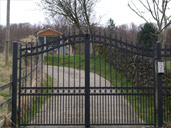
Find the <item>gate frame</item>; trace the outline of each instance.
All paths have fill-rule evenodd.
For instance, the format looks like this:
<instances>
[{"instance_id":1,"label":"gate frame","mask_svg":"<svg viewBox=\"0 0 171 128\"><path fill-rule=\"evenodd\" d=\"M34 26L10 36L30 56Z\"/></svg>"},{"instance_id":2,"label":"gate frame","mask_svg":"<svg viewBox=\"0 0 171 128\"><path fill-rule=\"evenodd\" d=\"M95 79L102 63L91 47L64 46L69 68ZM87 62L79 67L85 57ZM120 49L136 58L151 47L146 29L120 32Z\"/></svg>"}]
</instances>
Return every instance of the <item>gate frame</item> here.
<instances>
[{"instance_id":1,"label":"gate frame","mask_svg":"<svg viewBox=\"0 0 171 128\"><path fill-rule=\"evenodd\" d=\"M89 34L85 34L85 70L85 125L86 127L90 127L90 41L90 36ZM17 79L18 71L17 73L18 59L18 44L17 42L13 42L13 65L12 72L13 70L12 79L12 116L11 118L13 123L11 124L15 127L16 127L17 113ZM162 73L158 73L157 76L157 85L156 85L158 88L158 97L156 97L158 101L158 123L158 127L162 127L163 123L163 110L162 105L163 107L162 100ZM157 58L157 62L160 62L161 60L161 43L158 41L156 45ZM156 66L157 68L157 65Z\"/></svg>"},{"instance_id":2,"label":"gate frame","mask_svg":"<svg viewBox=\"0 0 171 128\"><path fill-rule=\"evenodd\" d=\"M157 87L158 91L157 94L158 92L158 97L155 98L158 98L158 105L157 103L158 107L158 127L162 127L163 123L163 113L161 112L163 112L162 108L163 110L162 106L163 108L162 99L162 77L163 73L158 73L157 71ZM161 44L159 40L156 44L157 48L156 46L157 56L157 63L160 62L161 62L161 47L162 49ZM158 63L156 66L157 70L158 68Z\"/></svg>"},{"instance_id":3,"label":"gate frame","mask_svg":"<svg viewBox=\"0 0 171 128\"><path fill-rule=\"evenodd\" d=\"M17 109L17 74L18 76L17 72L18 60L18 44L17 42L13 42L13 66L12 70L13 70L12 74L13 72L12 77L12 117L11 115L12 125L14 127L16 127L16 123Z\"/></svg>"},{"instance_id":4,"label":"gate frame","mask_svg":"<svg viewBox=\"0 0 171 128\"><path fill-rule=\"evenodd\" d=\"M90 127L90 38L89 34L86 34L85 45L85 125L86 127Z\"/></svg>"}]
</instances>

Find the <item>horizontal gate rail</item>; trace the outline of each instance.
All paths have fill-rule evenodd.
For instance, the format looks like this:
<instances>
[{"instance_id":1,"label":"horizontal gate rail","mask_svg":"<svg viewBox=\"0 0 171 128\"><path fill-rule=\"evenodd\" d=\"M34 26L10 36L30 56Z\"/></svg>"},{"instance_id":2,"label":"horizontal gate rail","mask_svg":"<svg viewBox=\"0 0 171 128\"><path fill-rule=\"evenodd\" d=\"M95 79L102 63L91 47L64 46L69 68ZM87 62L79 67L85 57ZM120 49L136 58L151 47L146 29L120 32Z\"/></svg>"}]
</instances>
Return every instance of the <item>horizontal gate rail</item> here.
<instances>
[{"instance_id":1,"label":"horizontal gate rail","mask_svg":"<svg viewBox=\"0 0 171 128\"><path fill-rule=\"evenodd\" d=\"M142 87L121 87L119 84L118 87L90 87L90 89L153 89L153 87L144 87L146 86ZM86 87L21 87L21 89L60 89L58 90L65 89L83 89ZM170 89L171 87L162 87L164 88L168 89L166 88Z\"/></svg>"}]
</instances>

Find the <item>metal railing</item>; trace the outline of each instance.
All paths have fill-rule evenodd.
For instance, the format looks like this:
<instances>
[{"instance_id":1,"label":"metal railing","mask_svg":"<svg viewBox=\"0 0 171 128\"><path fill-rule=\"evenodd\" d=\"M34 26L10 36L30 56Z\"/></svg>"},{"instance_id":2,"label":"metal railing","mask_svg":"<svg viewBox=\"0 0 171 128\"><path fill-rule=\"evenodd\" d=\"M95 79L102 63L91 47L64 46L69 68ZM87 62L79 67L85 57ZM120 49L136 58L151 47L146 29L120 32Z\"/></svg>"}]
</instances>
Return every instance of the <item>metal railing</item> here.
<instances>
[{"instance_id":1,"label":"metal railing","mask_svg":"<svg viewBox=\"0 0 171 128\"><path fill-rule=\"evenodd\" d=\"M115 37L103 35L100 33L88 34L73 34L73 36L64 36L64 38L69 40L68 43L59 44L59 41L63 39L59 39L56 46L49 48L49 44L42 44L35 46L20 48L20 54L18 59L18 44L14 42L13 77L13 103L12 121L16 124L18 115L18 126L37 125L84 125L88 127L91 125L150 125L162 127L164 121L169 121L170 115L164 112L171 110L166 107L171 105L170 100L166 105L164 99L170 97L170 91L162 92L164 88L170 89L169 84L163 81L164 73L158 72L156 70L157 66L156 62L164 61L166 57L171 58L171 49L165 48L164 50L158 41L156 48L146 48L135 45L122 40ZM36 86L32 86L34 79L38 83L37 74L37 68L32 67L33 58L31 57L39 55L43 56L44 52L46 54L46 58L42 60L40 67L42 67L40 72L40 87L36 82ZM68 44L69 48L73 45L78 45L78 52L75 48L71 59L70 51L67 59L64 55L55 54L49 54L50 51L66 47ZM22 64L28 65L28 61L22 62L25 57L31 60L30 69L30 73L25 72L25 82L21 83L22 75ZM17 62L19 59L19 98L17 98L17 72ZM90 84L90 71L94 73L94 84ZM84 83L80 83L82 70L85 70L85 74ZM46 68L46 84L44 87L44 75L43 77L44 70L43 66ZM70 86L71 77L69 73L73 74L74 84ZM39 115L35 118L33 112L37 111L41 110ZM27 98L31 101L28 106L24 103ZM65 67L69 70L67 75L64 75ZM104 46L104 55L99 53L103 50L101 46ZM47 104L43 104L42 99L47 100ZM96 55L96 51L99 46L100 52ZM51 75L52 81L48 82L49 78L48 75ZM22 108L23 106L30 111L26 112ZM17 113L16 106L19 105L19 113ZM76 75L77 73L79 81L76 83ZM105 78L105 83L101 82L102 77ZM97 62L99 65L99 73L97 70ZM132 74L128 74L128 69L130 69ZM97 76L99 76L99 81L96 83ZM36 77L32 74L36 70ZM39 105L37 99L40 99L41 103ZM79 111L79 112L73 107L74 104ZM53 108L55 111L56 115L53 115ZM81 45L84 45L84 49L81 49ZM30 79L26 79L27 73ZM106 70L107 64L110 69ZM59 117L53 122L57 115ZM17 99L19 99L19 104L17 104ZM30 82L27 87L27 81ZM58 69L60 66L63 70ZM68 65L64 64L68 61ZM76 74L76 66L78 71ZM53 76L56 72L57 76ZM53 101L53 99L57 99L57 101ZM81 62L81 57L84 58ZM107 77L110 82L107 82ZM93 49L91 54L91 47ZM75 116L77 114L81 117ZM70 63L72 59L73 63ZM44 61L47 63L44 65ZM61 63L58 61L64 61ZM91 64L93 60L93 66ZM63 81L60 84L59 81ZM78 103L76 99L79 99ZM63 113L67 111L67 114ZM70 116L70 110L72 114ZM119 118L113 118L119 116ZM166 84L166 86L161 85ZM80 111L80 106L82 107Z\"/></svg>"}]
</instances>

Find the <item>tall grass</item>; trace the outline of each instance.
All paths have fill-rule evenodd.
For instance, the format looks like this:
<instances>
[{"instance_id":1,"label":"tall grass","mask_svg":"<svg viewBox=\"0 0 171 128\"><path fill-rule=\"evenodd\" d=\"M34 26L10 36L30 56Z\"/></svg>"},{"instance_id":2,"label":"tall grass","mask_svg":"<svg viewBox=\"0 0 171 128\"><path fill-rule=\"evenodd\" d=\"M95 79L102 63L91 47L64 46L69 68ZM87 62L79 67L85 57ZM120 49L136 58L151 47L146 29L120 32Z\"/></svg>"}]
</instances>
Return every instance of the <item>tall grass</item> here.
<instances>
[{"instance_id":1,"label":"tall grass","mask_svg":"<svg viewBox=\"0 0 171 128\"><path fill-rule=\"evenodd\" d=\"M10 82L10 76L12 73L12 55L9 55L9 62L7 66L5 66L5 54L0 53L0 86L1 86ZM6 89L0 92L0 103L1 103L8 99L9 97L9 88ZM5 107L0 110L0 119L3 119L3 115L7 113L8 105L5 106Z\"/></svg>"}]
</instances>

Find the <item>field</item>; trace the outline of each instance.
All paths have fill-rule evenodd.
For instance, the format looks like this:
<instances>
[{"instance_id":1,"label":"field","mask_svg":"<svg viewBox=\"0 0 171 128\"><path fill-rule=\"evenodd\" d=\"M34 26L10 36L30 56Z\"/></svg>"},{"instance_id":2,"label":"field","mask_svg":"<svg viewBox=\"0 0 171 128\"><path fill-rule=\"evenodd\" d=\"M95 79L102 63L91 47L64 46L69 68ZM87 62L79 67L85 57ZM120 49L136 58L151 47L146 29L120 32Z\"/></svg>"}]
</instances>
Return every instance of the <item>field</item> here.
<instances>
[{"instance_id":1,"label":"field","mask_svg":"<svg viewBox=\"0 0 171 128\"><path fill-rule=\"evenodd\" d=\"M8 66L5 66L5 56L4 54L0 54L0 86L1 86L9 82L10 81L10 77L12 73L12 57L10 54L9 59L9 61ZM1 103L8 99L9 95L9 90L8 88L4 90L5 91L0 92L0 103ZM2 108L4 109L0 109L0 118L1 120L3 116L7 111L7 107Z\"/></svg>"}]
</instances>

